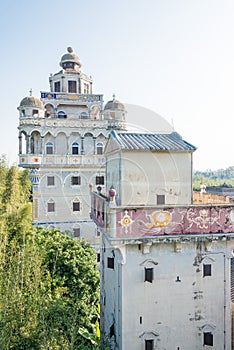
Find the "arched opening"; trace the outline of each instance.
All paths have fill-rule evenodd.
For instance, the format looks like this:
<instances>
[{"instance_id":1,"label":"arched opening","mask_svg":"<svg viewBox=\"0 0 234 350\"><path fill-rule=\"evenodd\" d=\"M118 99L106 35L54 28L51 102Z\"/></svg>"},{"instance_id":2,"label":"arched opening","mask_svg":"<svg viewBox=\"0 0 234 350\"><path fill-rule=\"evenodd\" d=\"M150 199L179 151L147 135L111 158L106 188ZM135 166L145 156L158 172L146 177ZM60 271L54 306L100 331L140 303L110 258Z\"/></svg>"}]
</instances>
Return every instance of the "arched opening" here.
<instances>
[{"instance_id":1,"label":"arched opening","mask_svg":"<svg viewBox=\"0 0 234 350\"><path fill-rule=\"evenodd\" d=\"M89 119L89 116L87 112L81 112L80 117L80 119Z\"/></svg>"},{"instance_id":2,"label":"arched opening","mask_svg":"<svg viewBox=\"0 0 234 350\"><path fill-rule=\"evenodd\" d=\"M102 142L98 142L96 145L96 154L98 155L102 155L103 153L104 146Z\"/></svg>"},{"instance_id":3,"label":"arched opening","mask_svg":"<svg viewBox=\"0 0 234 350\"><path fill-rule=\"evenodd\" d=\"M67 114L63 111L58 111L58 114L57 115L59 119L66 119L67 118Z\"/></svg>"},{"instance_id":4,"label":"arched opening","mask_svg":"<svg viewBox=\"0 0 234 350\"><path fill-rule=\"evenodd\" d=\"M40 133L38 131L34 131L31 135L30 141L30 145L31 153L34 154L41 154L42 150L41 140Z\"/></svg>"},{"instance_id":5,"label":"arched opening","mask_svg":"<svg viewBox=\"0 0 234 350\"><path fill-rule=\"evenodd\" d=\"M51 118L55 117L55 109L53 105L51 104L46 104L45 107L46 111L45 109L45 117L47 118L51 117Z\"/></svg>"},{"instance_id":6,"label":"arched opening","mask_svg":"<svg viewBox=\"0 0 234 350\"><path fill-rule=\"evenodd\" d=\"M73 142L72 145L72 154L74 155L78 155L79 153L79 144L77 142Z\"/></svg>"},{"instance_id":7,"label":"arched opening","mask_svg":"<svg viewBox=\"0 0 234 350\"><path fill-rule=\"evenodd\" d=\"M54 146L52 142L47 142L45 146L45 153L48 155L54 154Z\"/></svg>"}]
</instances>

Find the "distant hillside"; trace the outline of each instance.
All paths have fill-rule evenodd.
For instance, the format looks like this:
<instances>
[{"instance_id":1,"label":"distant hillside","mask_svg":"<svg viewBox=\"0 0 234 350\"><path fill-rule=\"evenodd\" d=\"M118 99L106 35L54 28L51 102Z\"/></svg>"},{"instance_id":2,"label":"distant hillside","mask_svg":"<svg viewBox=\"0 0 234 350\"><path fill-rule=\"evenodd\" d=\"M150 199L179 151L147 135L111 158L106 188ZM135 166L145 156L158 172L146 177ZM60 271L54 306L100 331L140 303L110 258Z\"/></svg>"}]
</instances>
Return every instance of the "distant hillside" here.
<instances>
[{"instance_id":1,"label":"distant hillside","mask_svg":"<svg viewBox=\"0 0 234 350\"><path fill-rule=\"evenodd\" d=\"M196 190L200 190L200 186L201 184L205 184L207 186L218 186L226 184L227 185L231 187L234 187L234 166L232 166L225 169L212 170L200 171L195 170L193 176L193 189Z\"/></svg>"}]
</instances>

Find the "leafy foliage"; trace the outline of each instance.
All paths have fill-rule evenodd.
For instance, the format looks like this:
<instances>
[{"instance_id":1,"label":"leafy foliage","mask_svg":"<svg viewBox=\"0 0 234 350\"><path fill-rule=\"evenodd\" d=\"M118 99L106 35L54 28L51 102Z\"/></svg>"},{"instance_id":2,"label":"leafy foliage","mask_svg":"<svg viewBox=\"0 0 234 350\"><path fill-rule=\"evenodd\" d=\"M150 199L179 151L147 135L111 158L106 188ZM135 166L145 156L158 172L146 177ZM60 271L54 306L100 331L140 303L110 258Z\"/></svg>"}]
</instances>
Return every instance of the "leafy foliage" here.
<instances>
[{"instance_id":1,"label":"leafy foliage","mask_svg":"<svg viewBox=\"0 0 234 350\"><path fill-rule=\"evenodd\" d=\"M98 312L99 294L99 274L96 267L96 255L88 243L83 240L74 240L58 230L48 230L41 228L35 228L31 226L32 209L30 200L31 188L26 171L21 171L15 166L8 168L4 159L0 160L0 176L1 180L0 197L2 205L0 213L0 349L5 350L36 350L43 349L52 350L99 349L99 340L96 334L96 324L99 316Z\"/></svg>"},{"instance_id":2,"label":"leafy foliage","mask_svg":"<svg viewBox=\"0 0 234 350\"><path fill-rule=\"evenodd\" d=\"M220 186L224 184L226 184L229 186L234 187L234 166L232 166L225 169L219 169L215 171L211 170L203 171L194 171L193 182L193 186L194 190L200 190L200 186L201 184L205 184L207 186Z\"/></svg>"}]
</instances>

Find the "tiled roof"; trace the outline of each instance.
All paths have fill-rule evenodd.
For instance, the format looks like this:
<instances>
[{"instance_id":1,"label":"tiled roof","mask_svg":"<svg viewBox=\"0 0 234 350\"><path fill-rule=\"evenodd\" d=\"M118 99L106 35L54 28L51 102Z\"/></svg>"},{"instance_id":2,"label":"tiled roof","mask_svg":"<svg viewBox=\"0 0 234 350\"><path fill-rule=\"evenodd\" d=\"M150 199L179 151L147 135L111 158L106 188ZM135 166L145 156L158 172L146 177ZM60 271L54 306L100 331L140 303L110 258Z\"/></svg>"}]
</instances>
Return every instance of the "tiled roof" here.
<instances>
[{"instance_id":1,"label":"tiled roof","mask_svg":"<svg viewBox=\"0 0 234 350\"><path fill-rule=\"evenodd\" d=\"M167 134L142 133L128 133L130 132L117 133L114 131L110 132L118 142L122 149L133 150L142 150L165 151L195 151L196 147L185 141L181 137L178 133L174 132Z\"/></svg>"}]
</instances>

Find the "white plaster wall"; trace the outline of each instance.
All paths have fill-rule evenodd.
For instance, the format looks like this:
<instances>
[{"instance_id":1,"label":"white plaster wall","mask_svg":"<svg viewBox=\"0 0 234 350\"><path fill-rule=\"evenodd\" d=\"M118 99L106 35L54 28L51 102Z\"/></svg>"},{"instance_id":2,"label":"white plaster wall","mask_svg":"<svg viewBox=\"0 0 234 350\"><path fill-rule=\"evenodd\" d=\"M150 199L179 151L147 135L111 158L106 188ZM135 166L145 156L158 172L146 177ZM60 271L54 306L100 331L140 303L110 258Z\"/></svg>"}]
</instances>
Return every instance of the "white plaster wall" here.
<instances>
[{"instance_id":1,"label":"white plaster wall","mask_svg":"<svg viewBox=\"0 0 234 350\"><path fill-rule=\"evenodd\" d=\"M165 205L180 204L191 204L192 188L192 182L191 175L192 163L191 154L186 152L174 153L170 152L149 152L135 151L129 152L126 151L122 153L121 178L121 205L156 205L156 195L165 195Z\"/></svg>"},{"instance_id":2,"label":"white plaster wall","mask_svg":"<svg viewBox=\"0 0 234 350\"><path fill-rule=\"evenodd\" d=\"M230 291L230 282L229 259L221 252L232 249L226 247L226 242L219 243L213 243L209 252L205 252L205 246L197 246L197 243L182 243L181 252L175 252L174 244L154 244L151 248L149 254L143 254L137 245L127 245L127 253L126 264L122 266L122 291L123 295L121 308L123 313L122 326L123 343L118 349L139 350L144 350L144 337L138 337L144 332L155 331L159 336L148 336L155 339L155 349L167 350L172 349L184 349L199 350L203 348L203 334L201 327L207 324L215 325L214 336L214 345L212 349L220 350L224 348L224 330L226 334L226 349L230 349L230 315L229 311ZM144 281L144 266L154 267L154 280L152 284ZM204 261L212 264L212 276L203 277L202 265ZM199 264L195 264L195 258L200 252L208 257ZM109 274L106 280L106 289L110 284L113 291L113 278L109 281ZM156 262L157 266L145 261L151 259ZM224 319L225 301L228 307ZM118 296L116 292L114 298L117 305ZM224 288L224 279L226 279L226 295ZM175 282L178 276L182 282ZM140 325L140 315L143 319ZM109 288L105 292L109 295ZM226 275L224 277L224 267Z\"/></svg>"}]
</instances>

